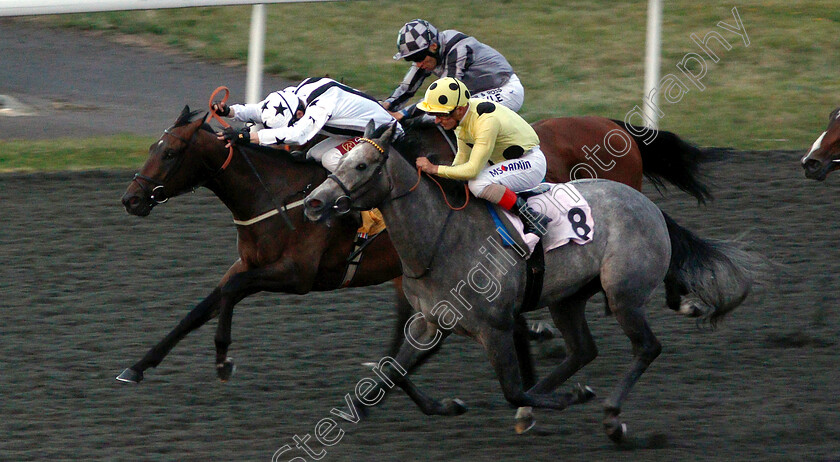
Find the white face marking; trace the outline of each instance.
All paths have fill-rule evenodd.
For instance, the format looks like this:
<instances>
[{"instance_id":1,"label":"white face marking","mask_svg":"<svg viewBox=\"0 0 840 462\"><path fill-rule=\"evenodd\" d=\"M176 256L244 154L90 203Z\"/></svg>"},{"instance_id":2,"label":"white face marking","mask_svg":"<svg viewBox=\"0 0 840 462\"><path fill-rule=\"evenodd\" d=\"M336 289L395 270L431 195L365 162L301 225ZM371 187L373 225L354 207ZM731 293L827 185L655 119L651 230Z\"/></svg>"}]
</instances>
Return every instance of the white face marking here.
<instances>
[{"instance_id":1,"label":"white face marking","mask_svg":"<svg viewBox=\"0 0 840 462\"><path fill-rule=\"evenodd\" d=\"M157 145L160 146L164 143L163 142L162 139L158 141Z\"/></svg>"},{"instance_id":2,"label":"white face marking","mask_svg":"<svg viewBox=\"0 0 840 462\"><path fill-rule=\"evenodd\" d=\"M821 143L827 132L823 132L821 136L816 140L807 154L803 157L801 161L804 163L810 156L811 154L821 147Z\"/></svg>"}]
</instances>

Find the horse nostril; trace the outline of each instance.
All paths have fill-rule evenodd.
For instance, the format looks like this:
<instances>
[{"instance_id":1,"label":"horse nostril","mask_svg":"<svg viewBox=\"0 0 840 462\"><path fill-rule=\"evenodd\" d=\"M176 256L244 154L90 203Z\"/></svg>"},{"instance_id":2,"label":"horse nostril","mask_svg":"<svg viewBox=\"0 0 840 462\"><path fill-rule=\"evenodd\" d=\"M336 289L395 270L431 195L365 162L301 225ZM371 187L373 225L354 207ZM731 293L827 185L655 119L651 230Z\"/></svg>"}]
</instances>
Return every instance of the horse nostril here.
<instances>
[{"instance_id":1,"label":"horse nostril","mask_svg":"<svg viewBox=\"0 0 840 462\"><path fill-rule=\"evenodd\" d=\"M310 209L316 211L321 210L324 206L323 202L322 201L317 199L312 198L307 200L305 206Z\"/></svg>"},{"instance_id":2,"label":"horse nostril","mask_svg":"<svg viewBox=\"0 0 840 462\"><path fill-rule=\"evenodd\" d=\"M821 162L817 160L813 159L808 159L803 163L803 167L807 170L812 171L819 169L821 165Z\"/></svg>"},{"instance_id":3,"label":"horse nostril","mask_svg":"<svg viewBox=\"0 0 840 462\"><path fill-rule=\"evenodd\" d=\"M129 197L123 198L122 202L125 208L135 208L138 204L140 199L136 196L131 196Z\"/></svg>"}]
</instances>

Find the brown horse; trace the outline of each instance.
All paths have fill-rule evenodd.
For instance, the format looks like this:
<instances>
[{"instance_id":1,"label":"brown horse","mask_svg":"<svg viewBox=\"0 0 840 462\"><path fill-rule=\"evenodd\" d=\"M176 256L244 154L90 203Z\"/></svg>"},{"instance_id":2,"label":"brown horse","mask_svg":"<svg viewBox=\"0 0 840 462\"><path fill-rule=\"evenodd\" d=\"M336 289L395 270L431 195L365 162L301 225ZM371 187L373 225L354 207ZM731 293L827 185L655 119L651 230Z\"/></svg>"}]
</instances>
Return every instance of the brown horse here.
<instances>
[{"instance_id":1,"label":"brown horse","mask_svg":"<svg viewBox=\"0 0 840 462\"><path fill-rule=\"evenodd\" d=\"M834 170L840 168L840 108L836 108L830 115L828 125L826 129L823 133L814 143L807 154L801 160L801 165L805 171L805 177L820 181L824 181L829 173Z\"/></svg>"},{"instance_id":2,"label":"brown horse","mask_svg":"<svg viewBox=\"0 0 840 462\"><path fill-rule=\"evenodd\" d=\"M244 298L260 291L300 294L379 284L391 280L396 282L398 320L391 351L401 346L404 323L412 311L401 290L401 267L387 232L369 242L353 278L347 284L348 258L353 249L357 218L344 215L330 227L305 221L299 204L305 195L325 180L327 173L319 164L293 162L285 151L252 145L226 149L202 118L185 107L175 123L150 148L149 157L121 199L127 211L136 216L147 216L155 205L201 186L207 187L228 207L237 223L239 259L231 266L211 293L185 316L179 324L141 359L118 376L118 380L137 383L142 380L145 369L158 365L179 340L214 317L220 316L215 339L217 373L222 380L227 380L234 369L227 354L231 339L230 331L233 307ZM549 161L549 180L561 182L577 172L596 172L597 177L621 181L640 190L643 173L652 175L658 185L663 179L677 185L702 201L709 197L708 190L697 178L698 163L704 159L704 153L667 132L660 132L657 141L643 147L628 137L629 150L611 158L588 155L611 131L623 129L621 125L602 117L548 119L535 124ZM431 143L445 157L451 150L436 126L407 124L407 136L416 136L420 143ZM678 310L684 288L673 282L668 287L668 306ZM642 162L652 170L642 172ZM576 136L581 137L575 142L564 141Z\"/></svg>"}]
</instances>

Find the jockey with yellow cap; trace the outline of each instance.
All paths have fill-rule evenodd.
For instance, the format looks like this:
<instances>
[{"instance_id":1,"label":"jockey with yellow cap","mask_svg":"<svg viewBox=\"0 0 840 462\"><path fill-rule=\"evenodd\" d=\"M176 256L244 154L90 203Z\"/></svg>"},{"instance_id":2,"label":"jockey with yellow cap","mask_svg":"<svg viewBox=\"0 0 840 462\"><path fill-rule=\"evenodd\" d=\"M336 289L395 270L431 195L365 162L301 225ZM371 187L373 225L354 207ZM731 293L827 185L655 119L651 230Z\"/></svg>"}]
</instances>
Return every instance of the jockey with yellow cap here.
<instances>
[{"instance_id":1,"label":"jockey with yellow cap","mask_svg":"<svg viewBox=\"0 0 840 462\"><path fill-rule=\"evenodd\" d=\"M469 188L474 195L489 201L515 213L521 217L526 231L544 236L549 218L531 209L525 200L515 194L538 186L546 174L546 159L539 147L539 138L531 126L521 117L512 110L498 103L470 97L470 92L462 82L448 76L429 85L424 100L417 105L419 109L435 117L435 122L447 130L455 129L458 145L457 153L451 166L434 165L425 157L417 158L416 166L425 172L447 178L468 181Z\"/></svg>"}]
</instances>

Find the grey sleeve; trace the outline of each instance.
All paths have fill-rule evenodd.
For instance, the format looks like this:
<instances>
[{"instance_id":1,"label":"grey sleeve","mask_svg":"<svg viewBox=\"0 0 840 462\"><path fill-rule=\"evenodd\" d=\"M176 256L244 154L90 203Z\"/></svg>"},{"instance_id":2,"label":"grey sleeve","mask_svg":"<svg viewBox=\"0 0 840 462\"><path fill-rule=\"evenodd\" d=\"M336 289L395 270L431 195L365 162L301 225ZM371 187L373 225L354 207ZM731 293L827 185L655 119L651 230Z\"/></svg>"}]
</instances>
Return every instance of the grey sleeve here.
<instances>
[{"instance_id":1,"label":"grey sleeve","mask_svg":"<svg viewBox=\"0 0 840 462\"><path fill-rule=\"evenodd\" d=\"M429 76L431 72L425 71L414 65L412 65L403 80L393 93L384 101L390 103L390 111L398 111L404 103L414 96L417 91L422 85L425 78Z\"/></svg>"}]
</instances>

